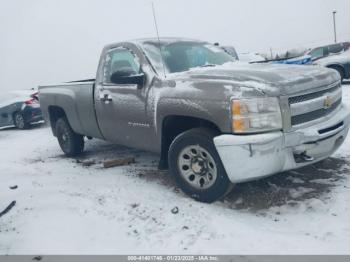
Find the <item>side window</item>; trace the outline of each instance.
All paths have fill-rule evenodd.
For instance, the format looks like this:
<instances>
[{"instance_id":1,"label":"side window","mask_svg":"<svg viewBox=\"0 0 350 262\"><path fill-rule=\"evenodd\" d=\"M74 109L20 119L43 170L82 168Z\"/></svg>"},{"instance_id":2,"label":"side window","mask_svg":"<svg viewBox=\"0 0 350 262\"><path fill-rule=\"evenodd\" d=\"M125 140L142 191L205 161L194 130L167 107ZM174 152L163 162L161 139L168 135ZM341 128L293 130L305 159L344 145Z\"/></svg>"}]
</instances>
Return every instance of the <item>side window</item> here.
<instances>
[{"instance_id":1,"label":"side window","mask_svg":"<svg viewBox=\"0 0 350 262\"><path fill-rule=\"evenodd\" d=\"M325 57L329 55L329 51L328 47L324 47L323 53L323 57Z\"/></svg>"},{"instance_id":2,"label":"side window","mask_svg":"<svg viewBox=\"0 0 350 262\"><path fill-rule=\"evenodd\" d=\"M312 59L315 59L320 58L324 56L324 50L321 46L321 48L317 48L311 51L310 54L312 57Z\"/></svg>"},{"instance_id":3,"label":"side window","mask_svg":"<svg viewBox=\"0 0 350 262\"><path fill-rule=\"evenodd\" d=\"M111 83L110 81L111 75L117 71L133 71L135 75L136 73L137 75L140 71L140 64L137 58L130 50L123 48L115 48L117 49L113 49L106 54L105 62L103 70L104 75L104 83Z\"/></svg>"},{"instance_id":4,"label":"side window","mask_svg":"<svg viewBox=\"0 0 350 262\"><path fill-rule=\"evenodd\" d=\"M343 51L343 49L344 49L342 44L333 44L335 45L331 45L328 47L329 53L339 53Z\"/></svg>"}]
</instances>

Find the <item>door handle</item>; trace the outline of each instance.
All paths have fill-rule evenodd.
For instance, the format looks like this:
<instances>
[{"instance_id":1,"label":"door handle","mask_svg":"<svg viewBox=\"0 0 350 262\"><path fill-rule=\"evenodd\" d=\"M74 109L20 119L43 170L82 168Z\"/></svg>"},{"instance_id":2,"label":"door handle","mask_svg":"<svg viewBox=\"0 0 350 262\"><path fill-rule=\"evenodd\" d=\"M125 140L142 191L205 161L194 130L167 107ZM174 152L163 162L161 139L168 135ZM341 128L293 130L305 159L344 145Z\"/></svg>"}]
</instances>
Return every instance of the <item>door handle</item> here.
<instances>
[{"instance_id":1,"label":"door handle","mask_svg":"<svg viewBox=\"0 0 350 262\"><path fill-rule=\"evenodd\" d=\"M112 101L112 96L108 94L104 93L106 94L101 93L100 95L100 99L101 101L106 103L107 104Z\"/></svg>"}]
</instances>

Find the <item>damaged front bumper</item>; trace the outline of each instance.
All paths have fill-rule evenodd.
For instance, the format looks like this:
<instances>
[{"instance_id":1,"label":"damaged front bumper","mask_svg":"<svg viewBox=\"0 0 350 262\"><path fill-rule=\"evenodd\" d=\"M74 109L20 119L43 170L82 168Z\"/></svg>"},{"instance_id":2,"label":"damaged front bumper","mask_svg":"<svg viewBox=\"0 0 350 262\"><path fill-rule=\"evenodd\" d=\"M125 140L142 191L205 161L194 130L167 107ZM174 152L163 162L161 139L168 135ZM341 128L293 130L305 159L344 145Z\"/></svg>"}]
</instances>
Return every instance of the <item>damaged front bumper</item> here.
<instances>
[{"instance_id":1,"label":"damaged front bumper","mask_svg":"<svg viewBox=\"0 0 350 262\"><path fill-rule=\"evenodd\" d=\"M285 132L279 131L270 133L249 135L221 135L214 138L214 143L221 159L227 174L232 183L237 183L244 182L260 178L284 171L294 169L323 160L331 155L338 149L345 139L349 130L350 120L350 113L343 104L340 109L330 118L321 123L306 128L302 128L291 132Z\"/></svg>"}]
</instances>

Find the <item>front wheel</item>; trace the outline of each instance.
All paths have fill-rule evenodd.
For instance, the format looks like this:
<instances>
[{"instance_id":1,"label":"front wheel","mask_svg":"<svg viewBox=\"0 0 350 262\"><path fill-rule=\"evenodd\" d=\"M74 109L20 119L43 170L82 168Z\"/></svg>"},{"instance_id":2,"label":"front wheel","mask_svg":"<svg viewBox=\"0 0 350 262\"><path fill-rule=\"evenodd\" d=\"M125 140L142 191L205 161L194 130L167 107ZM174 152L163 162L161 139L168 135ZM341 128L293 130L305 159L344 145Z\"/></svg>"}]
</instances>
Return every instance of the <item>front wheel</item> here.
<instances>
[{"instance_id":1,"label":"front wheel","mask_svg":"<svg viewBox=\"0 0 350 262\"><path fill-rule=\"evenodd\" d=\"M83 152L84 146L84 139L82 135L77 134L73 131L66 118L61 118L59 119L58 119L55 126L57 139L62 150L67 156L74 156L79 154Z\"/></svg>"},{"instance_id":2,"label":"front wheel","mask_svg":"<svg viewBox=\"0 0 350 262\"><path fill-rule=\"evenodd\" d=\"M171 174L174 176L178 186L187 194L196 200L209 203L213 202L225 196L232 189L232 184L228 178L220 158L213 142L216 132L210 129L201 128L197 128L184 132L175 138L170 147L168 157L168 161Z\"/></svg>"}]
</instances>

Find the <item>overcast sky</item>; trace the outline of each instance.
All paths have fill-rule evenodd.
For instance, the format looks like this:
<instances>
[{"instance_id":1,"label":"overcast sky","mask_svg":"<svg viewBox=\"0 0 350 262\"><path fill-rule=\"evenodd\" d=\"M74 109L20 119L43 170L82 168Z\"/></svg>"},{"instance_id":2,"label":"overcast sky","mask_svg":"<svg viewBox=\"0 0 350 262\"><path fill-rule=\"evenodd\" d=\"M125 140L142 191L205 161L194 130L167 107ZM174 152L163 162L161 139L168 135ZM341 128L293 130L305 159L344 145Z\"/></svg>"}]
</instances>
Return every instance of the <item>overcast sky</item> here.
<instances>
[{"instance_id":1,"label":"overcast sky","mask_svg":"<svg viewBox=\"0 0 350 262\"><path fill-rule=\"evenodd\" d=\"M94 78L100 51L105 44L129 39L155 36L155 31L150 0L10 0L0 0L0 90L23 89L34 87L43 84L50 84L79 79ZM332 11L337 10L337 28L339 40L350 40L350 0L345 0L154 0L158 22L160 36L179 36L200 39L235 46L238 52L256 51L267 52L271 46L274 51L297 47L331 43L333 39Z\"/></svg>"}]
</instances>

